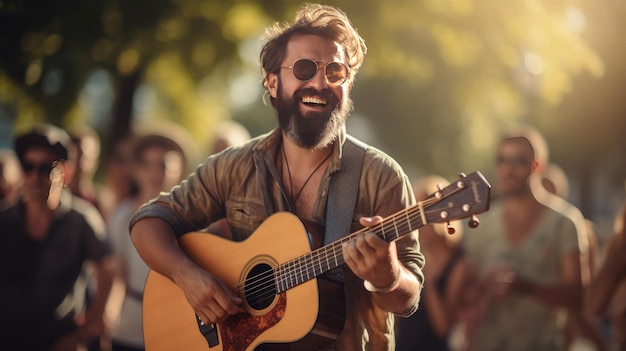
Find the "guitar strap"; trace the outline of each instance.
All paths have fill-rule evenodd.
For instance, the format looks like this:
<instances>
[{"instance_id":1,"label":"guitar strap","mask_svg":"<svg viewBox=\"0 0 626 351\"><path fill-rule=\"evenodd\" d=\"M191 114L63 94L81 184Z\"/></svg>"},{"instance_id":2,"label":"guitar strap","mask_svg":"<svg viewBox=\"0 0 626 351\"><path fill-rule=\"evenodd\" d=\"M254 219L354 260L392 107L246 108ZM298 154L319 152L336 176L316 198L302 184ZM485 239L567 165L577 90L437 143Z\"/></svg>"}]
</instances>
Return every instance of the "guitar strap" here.
<instances>
[{"instance_id":1,"label":"guitar strap","mask_svg":"<svg viewBox=\"0 0 626 351\"><path fill-rule=\"evenodd\" d=\"M356 205L359 183L364 157L368 146L347 134L347 138L344 144L341 161L341 168L331 176L327 201L324 240L324 246L341 239L350 233L354 210ZM343 283L345 281L343 273L343 266L328 272L325 276L329 279Z\"/></svg>"}]
</instances>

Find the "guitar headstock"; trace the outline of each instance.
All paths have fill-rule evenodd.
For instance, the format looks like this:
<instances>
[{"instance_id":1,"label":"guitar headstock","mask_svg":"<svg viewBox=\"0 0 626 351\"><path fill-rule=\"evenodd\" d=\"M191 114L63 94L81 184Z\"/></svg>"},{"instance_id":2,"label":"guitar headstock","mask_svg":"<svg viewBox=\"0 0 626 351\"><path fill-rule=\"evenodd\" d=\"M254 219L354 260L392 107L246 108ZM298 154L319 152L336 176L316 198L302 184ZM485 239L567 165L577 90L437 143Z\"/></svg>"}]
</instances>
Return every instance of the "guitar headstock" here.
<instances>
[{"instance_id":1,"label":"guitar headstock","mask_svg":"<svg viewBox=\"0 0 626 351\"><path fill-rule=\"evenodd\" d=\"M461 174L459 179L446 187L438 190L419 203L419 206L422 210L422 216L424 224L431 223L449 223L450 221L470 217L469 225L472 229L480 225L476 215L488 211L490 200L490 191L491 187L489 183L480 172L476 171L468 175ZM450 234L454 233L454 228L448 225L448 231Z\"/></svg>"}]
</instances>

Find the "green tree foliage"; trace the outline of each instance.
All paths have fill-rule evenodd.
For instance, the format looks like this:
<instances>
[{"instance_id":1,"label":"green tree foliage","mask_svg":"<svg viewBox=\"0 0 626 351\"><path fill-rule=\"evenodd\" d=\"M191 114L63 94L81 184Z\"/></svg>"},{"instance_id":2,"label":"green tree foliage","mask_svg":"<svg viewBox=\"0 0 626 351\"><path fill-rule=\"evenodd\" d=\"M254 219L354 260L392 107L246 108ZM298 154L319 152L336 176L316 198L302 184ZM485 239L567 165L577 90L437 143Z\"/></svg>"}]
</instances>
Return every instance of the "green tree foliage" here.
<instances>
[{"instance_id":1,"label":"green tree foliage","mask_svg":"<svg viewBox=\"0 0 626 351\"><path fill-rule=\"evenodd\" d=\"M138 87L148 86L158 103L146 112L148 118L172 119L194 132L200 139L209 124L227 116L228 104L223 98L229 73L240 65L238 44L251 37L257 36L268 21L261 4L239 1L156 0L144 1L54 1L0 1L0 43L3 51L0 60L0 81L5 92L3 102L17 126L43 120L61 124L78 119L90 122L85 110L76 106L81 91L89 75L96 69L105 70L111 77L115 91L109 132L122 135L128 128L134 113L133 100Z\"/></svg>"},{"instance_id":2,"label":"green tree foliage","mask_svg":"<svg viewBox=\"0 0 626 351\"><path fill-rule=\"evenodd\" d=\"M435 0L339 0L325 2L345 10L368 44L369 52L354 87L355 119L365 120L375 132L375 143L399 159L412 174L437 173L449 176L456 172L490 167L499 131L516 122L534 123L547 135L557 161L570 170L599 154L597 149L580 141L597 140L623 159L624 100L618 96L625 78L623 50L615 50L615 35L624 30L624 6L618 1L598 3L592 0L557 1ZM224 118L236 118L248 126L254 136L275 125L271 108L262 105L258 63L259 35L271 22L291 20L301 2L262 0L180 0L86 1L0 0L0 113L12 119L17 127L38 119L67 124L77 120L90 121L90 116L79 101L86 81L96 68L108 72L114 91L107 134L117 134L127 129L133 119L167 119L176 121L192 132L197 141L210 141L212 124ZM613 171L624 173L624 162ZM236 100L252 96L243 104Z\"/></svg>"},{"instance_id":3,"label":"green tree foliage","mask_svg":"<svg viewBox=\"0 0 626 351\"><path fill-rule=\"evenodd\" d=\"M488 0L398 0L391 3L374 1L356 2L342 1L371 49L357 90L360 102L357 107L383 127L379 129L389 143L399 139L411 151L402 155L406 163L420 164L421 171L448 174L460 169L483 168L490 162L499 131L516 122L536 123L541 114L554 109L573 88L574 79L581 74L597 78L604 74L604 63L581 35L584 18L582 2L549 2L534 0L507 2ZM364 80L371 80L374 84L370 85Z\"/></svg>"}]
</instances>

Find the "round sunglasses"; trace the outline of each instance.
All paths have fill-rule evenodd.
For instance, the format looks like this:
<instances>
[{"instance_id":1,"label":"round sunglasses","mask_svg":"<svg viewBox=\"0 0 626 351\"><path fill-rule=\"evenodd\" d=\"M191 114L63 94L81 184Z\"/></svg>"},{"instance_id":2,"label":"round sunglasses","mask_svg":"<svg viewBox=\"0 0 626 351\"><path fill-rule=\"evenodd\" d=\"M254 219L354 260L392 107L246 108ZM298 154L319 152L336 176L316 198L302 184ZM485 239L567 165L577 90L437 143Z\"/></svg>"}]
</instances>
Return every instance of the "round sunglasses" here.
<instances>
[{"instance_id":1,"label":"round sunglasses","mask_svg":"<svg viewBox=\"0 0 626 351\"><path fill-rule=\"evenodd\" d=\"M316 61L309 59L298 59L291 67L280 67L283 69L291 69L296 79L305 82L310 81L316 74L320 68L324 68L324 76L328 84L335 86L340 86L348 79L349 71L345 64L338 62L332 62Z\"/></svg>"}]
</instances>

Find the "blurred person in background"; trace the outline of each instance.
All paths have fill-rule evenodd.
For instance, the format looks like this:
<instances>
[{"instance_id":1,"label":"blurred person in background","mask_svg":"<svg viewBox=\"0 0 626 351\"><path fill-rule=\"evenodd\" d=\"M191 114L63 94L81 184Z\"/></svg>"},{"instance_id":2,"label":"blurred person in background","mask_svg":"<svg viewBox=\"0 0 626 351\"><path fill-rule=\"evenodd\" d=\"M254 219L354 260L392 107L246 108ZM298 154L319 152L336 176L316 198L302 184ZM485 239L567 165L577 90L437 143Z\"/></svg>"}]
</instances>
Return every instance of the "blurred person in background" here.
<instances>
[{"instance_id":1,"label":"blurred person in background","mask_svg":"<svg viewBox=\"0 0 626 351\"><path fill-rule=\"evenodd\" d=\"M626 205L620 210L615 222L615 234L608 239L604 247L604 260L595 277L591 290L588 309L591 314L596 317L607 317L610 323L610 332L613 342L615 350L626 351Z\"/></svg>"},{"instance_id":2,"label":"blurred person in background","mask_svg":"<svg viewBox=\"0 0 626 351\"><path fill-rule=\"evenodd\" d=\"M96 187L94 183L94 177L98 167L100 152L100 139L96 131L86 125L82 124L77 126L73 126L67 129L72 144L76 154L75 159L66 161L66 172L71 172L68 176L70 180L67 186L70 192L74 195L88 202L93 205L99 210L99 204ZM90 298L93 290L97 288L93 285L96 283L86 278L91 274L87 271L83 272L88 289L86 297L86 304L91 303ZM98 351L102 342L101 337L106 338L109 336L104 335L91 340L87 348L91 351Z\"/></svg>"},{"instance_id":3,"label":"blurred person in background","mask_svg":"<svg viewBox=\"0 0 626 351\"><path fill-rule=\"evenodd\" d=\"M111 152L105 156L105 169L102 182L98 188L98 198L100 211L106 221L119 203L121 201L129 196L135 195L137 191L137 186L132 179L131 175L130 158L130 149L132 138L132 134L118 139L114 143Z\"/></svg>"},{"instance_id":4,"label":"blurred person in background","mask_svg":"<svg viewBox=\"0 0 626 351\"><path fill-rule=\"evenodd\" d=\"M163 134L151 134L138 136L132 144L130 156L131 175L137 186L137 194L122 200L112 213L107 222L107 226L115 252L121 259L123 263L122 274L125 290L120 312L112 333L112 351L119 351L144 350L142 327L142 304L144 284L150 269L143 261L132 244L128 228L130 218L139 207L164 191L168 191L182 180L186 166L186 159L180 144L167 135L165 130Z\"/></svg>"},{"instance_id":5,"label":"blurred person in background","mask_svg":"<svg viewBox=\"0 0 626 351\"><path fill-rule=\"evenodd\" d=\"M568 217L544 205L536 199L531 188L531 177L538 172L547 161L547 144L539 132L529 127L511 129L501 140L496 151L496 163L495 198L488 213L482 217L482 223L472 234L464 236L464 247L468 256L476 263L480 280L478 284L480 300L476 301L477 308L481 309L475 325L468 328L470 349L480 351L562 350L565 336L564 320L568 310L579 314L583 299L584 282L581 267L581 248L576 224Z\"/></svg>"},{"instance_id":6,"label":"blurred person in background","mask_svg":"<svg viewBox=\"0 0 626 351\"><path fill-rule=\"evenodd\" d=\"M588 246L588 256L581 258L581 264L587 263L588 267L582 270L583 274L588 271L589 277L585 280L592 281L597 268L596 263L598 252L598 243L595 224L591 220L584 218L580 210L570 203L566 201L569 195L569 181L567 175L561 167L553 163L549 163L542 171L539 176L543 189L537 185L538 189L535 196L546 205L572 218L580 228L580 232L587 236L581 240L581 247ZM570 350L585 346L576 346L585 342L590 342L595 350L603 351L608 349L606 341L600 330L600 326L593 321L588 314L584 314L584 308L578 314L570 310L567 317L565 350ZM584 302L587 302L588 292L586 289ZM542 194L544 190L553 196Z\"/></svg>"},{"instance_id":7,"label":"blurred person in background","mask_svg":"<svg viewBox=\"0 0 626 351\"><path fill-rule=\"evenodd\" d=\"M224 120L219 123L215 129L215 138L210 148L210 154L216 154L230 147L239 146L249 141L251 137L249 131L240 123L233 120Z\"/></svg>"},{"instance_id":8,"label":"blurred person in background","mask_svg":"<svg viewBox=\"0 0 626 351\"><path fill-rule=\"evenodd\" d=\"M21 189L23 178L22 170L17 157L14 151L9 149L4 150L0 150L0 207L12 204L18 199Z\"/></svg>"},{"instance_id":9,"label":"blurred person in background","mask_svg":"<svg viewBox=\"0 0 626 351\"><path fill-rule=\"evenodd\" d=\"M89 340L106 332L104 313L114 273L114 262L106 239L104 223L97 210L87 202L74 196L63 186L69 182L63 160L71 161L74 156L69 136L63 129L49 125L38 125L26 133L17 136L14 141L15 150L24 174L23 194L15 204L0 211L0 227L2 231L0 238L0 313L3 317L0 323L0 349L5 351L20 350L75 350ZM86 264L91 265L97 287L86 311L82 304L85 294L84 286L79 283L81 271Z\"/></svg>"},{"instance_id":10,"label":"blurred person in background","mask_svg":"<svg viewBox=\"0 0 626 351\"><path fill-rule=\"evenodd\" d=\"M100 139L96 131L86 125L82 125L68 129L72 143L76 151L76 156L75 165L73 169L74 173L68 186L72 194L81 198L89 202L99 208L96 185L94 183L94 177L98 167L101 147Z\"/></svg>"},{"instance_id":11,"label":"blurred person in background","mask_svg":"<svg viewBox=\"0 0 626 351\"><path fill-rule=\"evenodd\" d=\"M430 224L420 228L420 241L421 249L427 263L424 268L425 284L422 291L422 296L418 310L410 318L396 318L396 351L402 351L426 350L433 351L450 350L449 339L458 319L459 314L463 308L466 291L476 279L475 270L472 264L466 259L462 248L460 244L463 233L463 227L460 221L453 221L449 224L454 228L454 234L449 234L446 223ZM450 183L441 176L432 175L424 177L415 182L413 188L417 200L421 201L425 199L432 193L438 190L438 186L445 187Z\"/></svg>"}]
</instances>

